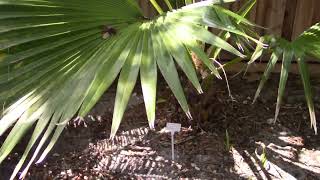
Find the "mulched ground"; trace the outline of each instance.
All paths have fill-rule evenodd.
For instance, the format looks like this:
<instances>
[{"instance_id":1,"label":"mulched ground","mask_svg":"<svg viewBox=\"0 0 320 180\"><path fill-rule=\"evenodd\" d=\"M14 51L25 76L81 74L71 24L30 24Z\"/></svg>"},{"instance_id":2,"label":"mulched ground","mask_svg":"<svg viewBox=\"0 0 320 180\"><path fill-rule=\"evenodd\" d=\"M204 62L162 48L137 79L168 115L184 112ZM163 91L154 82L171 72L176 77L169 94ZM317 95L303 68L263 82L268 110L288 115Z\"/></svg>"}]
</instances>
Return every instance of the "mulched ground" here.
<instances>
[{"instance_id":1,"label":"mulched ground","mask_svg":"<svg viewBox=\"0 0 320 180\"><path fill-rule=\"evenodd\" d=\"M250 74L243 79L239 76L229 79L233 98L229 97L225 82L215 80L205 88L205 93L198 96L187 82L185 88L193 117L192 121L188 120L169 90L163 81L159 84L157 111L156 130L152 131L148 127L140 89L137 88L126 113L118 134L114 141L109 141L109 137L115 88L113 87L102 99L86 121L87 127L70 125L44 163L33 167L30 171L28 178L34 180L41 179L177 179L181 178L200 179L320 179L320 137L316 136L310 126L308 111L305 105L302 85L299 77L294 75L290 76L285 98L278 121L274 124L272 122L274 114L278 81L278 75L273 75L263 91L259 100L256 104L251 104L258 82L258 74ZM162 130L168 122L175 122L183 124L182 132L176 134L176 160L171 162L171 155L170 136ZM19 156L23 147L23 142L17 149L17 153L12 155L0 168L0 179L6 179L14 167L14 162ZM313 81L314 87L317 118L320 119L320 94L319 77ZM227 133L230 140L226 141Z\"/></svg>"}]
</instances>

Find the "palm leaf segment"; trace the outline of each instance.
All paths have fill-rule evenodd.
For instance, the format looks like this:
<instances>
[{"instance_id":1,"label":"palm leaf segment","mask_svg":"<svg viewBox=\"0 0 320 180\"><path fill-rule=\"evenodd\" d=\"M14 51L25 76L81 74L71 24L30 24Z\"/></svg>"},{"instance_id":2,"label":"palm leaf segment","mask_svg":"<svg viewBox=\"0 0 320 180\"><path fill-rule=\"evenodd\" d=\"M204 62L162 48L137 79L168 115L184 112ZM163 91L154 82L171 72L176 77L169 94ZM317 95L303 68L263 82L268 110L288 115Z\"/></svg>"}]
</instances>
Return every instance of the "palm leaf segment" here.
<instances>
[{"instance_id":1,"label":"palm leaf segment","mask_svg":"<svg viewBox=\"0 0 320 180\"><path fill-rule=\"evenodd\" d=\"M282 65L279 86L278 90L278 94L275 117L275 122L279 114L281 104L285 89L286 84L290 70L290 66L294 57L297 60L304 88L306 100L309 110L311 125L317 135L317 127L315 111L309 73L308 66L305 57L308 56L320 59L320 24L318 23L313 26L300 35L297 39L292 42L289 42L281 38L276 38L271 36L267 36L261 39L267 43L271 43L269 49L272 53L270 60L266 68L266 70L261 80L255 96L254 101L256 101L259 96L262 89L264 85L268 79L277 62L282 55ZM255 51L249 64L253 63L257 59L261 56L264 50L261 46L257 46L256 51Z\"/></svg>"},{"instance_id":2,"label":"palm leaf segment","mask_svg":"<svg viewBox=\"0 0 320 180\"><path fill-rule=\"evenodd\" d=\"M158 67L184 111L191 117L175 65L177 63L198 91L202 92L188 51L194 52L218 77L217 71L210 60L198 45L198 41L209 43L242 57L243 55L225 41L207 31L204 26L213 27L246 36L232 27L223 25L216 14L219 9L213 8L212 3L221 1L220 0L190 5L182 9L164 14L149 22L143 17L139 8L134 0L123 0L119 1L109 0L91 0L90 2L75 0L0 0L0 102L3 107L0 122L0 135L3 136L6 131L13 126L0 150L0 164L5 159L28 130L33 129L33 133L24 153L12 176L13 179L23 164L32 148L36 146L32 156L21 176L23 177L34 160L40 155L38 162L42 161L51 149L69 120L76 116L84 117L96 103L102 95L119 75L118 85L112 125L112 137L116 133L135 84L140 73L142 87L147 114L150 126L154 127L156 97L157 67Z\"/></svg>"}]
</instances>

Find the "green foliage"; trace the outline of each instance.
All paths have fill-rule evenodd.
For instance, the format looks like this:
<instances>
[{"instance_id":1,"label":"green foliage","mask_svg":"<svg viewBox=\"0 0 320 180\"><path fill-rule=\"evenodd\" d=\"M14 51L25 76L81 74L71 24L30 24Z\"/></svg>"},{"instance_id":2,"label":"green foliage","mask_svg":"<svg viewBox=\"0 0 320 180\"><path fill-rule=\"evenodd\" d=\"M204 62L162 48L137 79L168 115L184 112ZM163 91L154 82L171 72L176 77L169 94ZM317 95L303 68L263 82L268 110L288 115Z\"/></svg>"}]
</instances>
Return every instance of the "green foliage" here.
<instances>
[{"instance_id":1,"label":"green foliage","mask_svg":"<svg viewBox=\"0 0 320 180\"><path fill-rule=\"evenodd\" d=\"M225 145L226 151L230 152L232 148L232 146L229 134L228 130L226 128L225 137Z\"/></svg>"},{"instance_id":2,"label":"green foliage","mask_svg":"<svg viewBox=\"0 0 320 180\"><path fill-rule=\"evenodd\" d=\"M111 137L115 136L125 112L129 100L139 75L148 119L150 127L154 129L158 68L186 115L192 119L188 104L179 78L176 63L198 92L203 93L190 54L194 53L211 71L216 77L220 78L219 72L198 43L206 43L213 46L212 56L215 60L223 49L241 58L246 56L226 41L231 38L243 50L250 40L258 44L248 64L254 63L266 50L272 54L255 96L255 102L278 60L283 57L275 119L277 120L292 60L297 59L313 126L316 133L316 120L308 68L304 57L311 56L320 59L320 25L316 24L292 42L270 36L257 40L258 35L252 31L251 27L256 26L244 18L255 4L256 0L249 0L237 14L213 4L224 2L232 2L235 0L213 0L190 4L194 1L181 0L174 3L168 0L164 1L170 11L165 13L155 0L150 0L160 15L152 20L147 20L142 14L135 0L93 0L89 2L76 0L0 0L0 103L3 107L0 111L0 137L9 132L0 149L0 163L2 163L28 131L32 130L32 135L23 155L13 172L12 179L16 176L28 158L28 162L20 177L24 177L34 161L41 162L51 150L69 121L74 118L84 118L114 81L118 78L118 82L112 124ZM218 29L222 32L217 36L208 31L208 27ZM231 149L229 134L226 130L226 148ZM179 7L184 4L188 5L174 11L173 7ZM266 48L265 43L271 45Z\"/></svg>"},{"instance_id":3,"label":"green foliage","mask_svg":"<svg viewBox=\"0 0 320 180\"><path fill-rule=\"evenodd\" d=\"M303 53L309 56L317 58L319 61L320 57L320 23L317 23L311 27L299 36L294 42L294 44L297 50L300 50L303 55Z\"/></svg>"},{"instance_id":4,"label":"green foliage","mask_svg":"<svg viewBox=\"0 0 320 180\"><path fill-rule=\"evenodd\" d=\"M264 145L262 148L262 154L260 155L260 159L259 157L261 163L264 168L267 168L268 161L266 152L266 148Z\"/></svg>"},{"instance_id":5,"label":"green foliage","mask_svg":"<svg viewBox=\"0 0 320 180\"><path fill-rule=\"evenodd\" d=\"M252 23L248 22L245 18L249 13L252 9L256 3L256 0L248 0L240 9L237 13L237 17L238 21L234 22L230 20L230 18L225 14L232 13L229 11L225 10L223 10L228 12L224 13L219 13L218 16L220 20L224 24L226 24L230 26L234 26L238 28L242 33L246 34L248 33L255 37L259 36L251 30L250 26L244 26L246 25L241 22L247 22L252 25L254 25ZM226 41L230 39L231 39L236 42L236 43L239 47L242 50L246 47L242 45L247 44L248 40L244 37L238 36L237 34L231 33L228 31L222 31L219 35L222 39ZM213 47L212 48L211 52L209 56L213 58L213 59L217 59L222 50L221 48ZM259 46L263 46L263 44L258 44Z\"/></svg>"},{"instance_id":6,"label":"green foliage","mask_svg":"<svg viewBox=\"0 0 320 180\"><path fill-rule=\"evenodd\" d=\"M277 38L272 36L268 36L264 37L264 41L270 44L269 48L265 50L258 45L253 57L249 63L250 64L252 63L262 55L262 51L271 51L272 53L270 60L260 82L259 86L255 95L254 102L256 101L260 94L263 87L270 75L281 55L282 55L282 64L278 94L275 116L275 121L277 120L279 113L287 81L291 63L295 57L299 67L301 78L303 83L306 100L309 111L311 123L311 127L313 127L316 134L317 134L317 129L315 111L309 73L308 66L306 61L306 57L309 56L320 59L320 24L318 23L313 26L300 35L297 39L292 42L289 42L281 38Z\"/></svg>"},{"instance_id":7,"label":"green foliage","mask_svg":"<svg viewBox=\"0 0 320 180\"><path fill-rule=\"evenodd\" d=\"M221 2L220 0L206 1L190 5L171 12L164 13L152 20L145 20L135 0L123 0L119 1L109 0L93 0L89 2L76 0L32 0L0 0L0 102L3 107L0 117L0 136L11 129L9 134L0 149L0 164L10 154L13 149L29 130L34 130L22 157L12 175L12 179L16 176L30 153L33 153L20 177L24 177L32 163L40 156L37 163L43 160L55 144L64 128L71 119L76 117L83 118L119 75L112 125L111 137L115 136L132 92L140 73L142 89L150 128L154 128L156 99L157 75L157 66L187 116L191 118L186 98L183 91L175 64L178 64L199 93L203 93L189 54L192 50L214 74L219 77L217 70L198 44L198 41L211 44L241 57L245 56L224 40L208 31L205 27L211 27L216 28L237 34L257 42L254 38L250 37L233 25L224 23L216 14L222 15L229 18L231 22L242 22L247 25L251 24L235 14L212 4ZM234 0L225 0L226 3Z\"/></svg>"}]
</instances>

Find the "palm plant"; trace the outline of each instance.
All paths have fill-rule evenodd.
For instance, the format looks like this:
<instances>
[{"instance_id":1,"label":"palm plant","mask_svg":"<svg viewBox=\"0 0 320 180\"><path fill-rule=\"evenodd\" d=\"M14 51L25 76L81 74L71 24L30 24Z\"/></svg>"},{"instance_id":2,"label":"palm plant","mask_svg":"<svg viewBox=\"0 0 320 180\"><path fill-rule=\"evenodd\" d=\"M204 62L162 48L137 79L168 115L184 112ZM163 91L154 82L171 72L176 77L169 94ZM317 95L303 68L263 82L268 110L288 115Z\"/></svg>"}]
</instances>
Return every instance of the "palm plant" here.
<instances>
[{"instance_id":1,"label":"palm plant","mask_svg":"<svg viewBox=\"0 0 320 180\"><path fill-rule=\"evenodd\" d=\"M236 22L235 26L241 31L246 34L249 34L254 37L259 37L259 35L250 27L252 26L246 26L245 24L241 23L246 17L248 15L255 5L257 1L255 0L247 0L239 10L237 13L239 18L238 22ZM221 31L219 35L222 39L227 40L231 39L242 51L245 51L250 52L252 48L250 47L251 45L247 38L242 36L238 36L237 34L231 33L227 31ZM208 56L214 58L212 59L217 59L220 54L222 50L223 49L213 46ZM229 18L228 18L226 14L231 13L233 13L227 10L222 10L227 13L221 13L220 16L224 24L234 24L234 22L231 22ZM259 47L264 47L264 44L260 43L262 44L259 44ZM257 24L253 26L257 27Z\"/></svg>"},{"instance_id":2,"label":"palm plant","mask_svg":"<svg viewBox=\"0 0 320 180\"><path fill-rule=\"evenodd\" d=\"M198 92L203 93L190 57L190 52L195 53L217 77L221 77L213 64L197 43L202 42L208 43L241 57L245 56L224 40L209 32L205 27L213 27L259 42L237 28L236 24L253 25L240 16L213 4L224 2L231 2L235 0L212 0L189 5L182 8L164 13L156 1L150 0L161 15L152 20L145 18L137 4L134 0L91 0L91 2L75 0L0 0L0 102L3 107L0 116L0 136L9 131L8 135L0 150L0 164L10 154L13 149L29 130L33 131L26 149L12 175L12 180L22 167L31 150L35 149L20 177L24 177L32 163L39 157L37 164L45 158L56 142L68 122L73 118L83 118L97 102L119 75L112 125L111 137L114 137L119 126L139 74L144 98L147 115L150 127L154 128L157 79L158 68L187 116L191 118L187 102L179 78L175 62L181 68ZM222 14L234 23L226 24L220 18ZM170 10L170 1L165 1Z\"/></svg>"},{"instance_id":3,"label":"palm plant","mask_svg":"<svg viewBox=\"0 0 320 180\"><path fill-rule=\"evenodd\" d=\"M282 100L284 93L286 84L290 70L290 66L295 57L298 64L301 77L303 83L306 100L309 111L311 123L311 128L312 126L317 135L317 128L315 110L313 99L312 91L308 66L306 61L306 57L311 57L315 58L320 59L320 24L318 23L311 27L303 33L296 39L294 41L290 42L282 38L271 36L267 36L260 39L265 42L271 45L266 49L259 45L258 45L249 62L249 65L256 61L260 57L262 56L264 51L271 52L272 54L269 62L263 75L256 93L255 95L254 102L256 101L259 96L264 85L268 79L278 60L282 57L282 66L281 70L276 109L274 121L276 121L278 117Z\"/></svg>"}]
</instances>

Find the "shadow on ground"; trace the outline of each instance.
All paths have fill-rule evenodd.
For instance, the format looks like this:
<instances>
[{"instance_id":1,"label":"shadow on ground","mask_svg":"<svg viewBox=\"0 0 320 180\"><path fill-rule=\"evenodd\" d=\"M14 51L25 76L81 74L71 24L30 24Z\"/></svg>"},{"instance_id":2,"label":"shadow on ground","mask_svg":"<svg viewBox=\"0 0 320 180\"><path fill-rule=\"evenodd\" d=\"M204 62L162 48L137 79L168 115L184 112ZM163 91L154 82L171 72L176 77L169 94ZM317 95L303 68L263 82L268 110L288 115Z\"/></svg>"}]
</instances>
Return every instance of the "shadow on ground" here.
<instances>
[{"instance_id":1,"label":"shadow on ground","mask_svg":"<svg viewBox=\"0 0 320 180\"><path fill-rule=\"evenodd\" d=\"M250 104L257 84L255 80L242 80L240 84L238 78L230 80L233 97L236 101L230 99L224 82L213 83L204 95L196 95L190 87L186 89L193 112L194 120L188 121L166 86L161 82L159 89L157 111L157 128L154 132L148 128L141 93L138 87L131 101L117 137L112 141L108 140L112 114L112 109L114 90L106 94L92 112L90 117L87 121L87 128L76 128L69 126L51 154L44 163L33 167L27 179L160 179L175 179L180 178L205 179L320 179L320 136L315 136L309 126L308 112L304 105L303 92L299 77L294 77L289 81L286 98L279 119L275 124L271 123L274 112L276 96L277 76L273 76L270 84L265 88L259 101L254 105ZM177 157L175 161L171 161L170 135L160 130L165 126L166 122L175 122L182 123L183 127L182 132L176 135L176 151ZM13 160L8 160L0 169L0 177L5 177L14 166ZM17 159L20 153L13 155L12 159ZM226 140L226 131L227 129L230 141ZM319 95L320 88L315 86L315 90ZM320 104L316 96L316 108Z\"/></svg>"}]
</instances>

